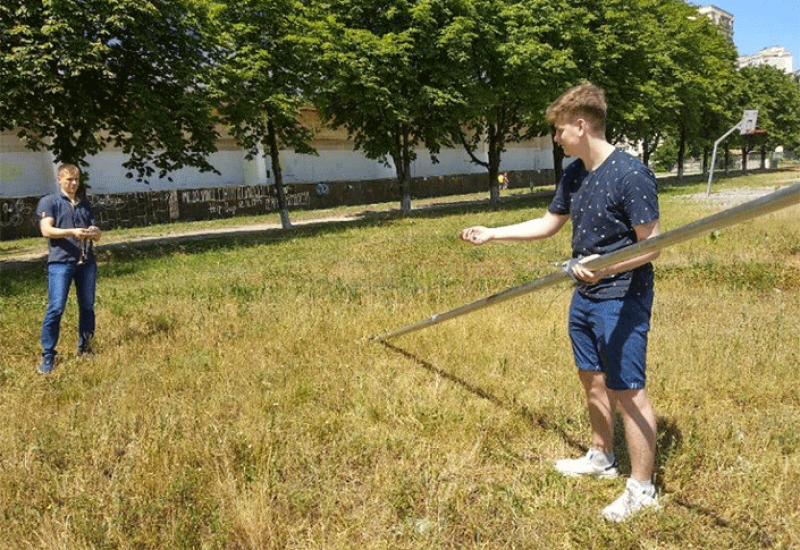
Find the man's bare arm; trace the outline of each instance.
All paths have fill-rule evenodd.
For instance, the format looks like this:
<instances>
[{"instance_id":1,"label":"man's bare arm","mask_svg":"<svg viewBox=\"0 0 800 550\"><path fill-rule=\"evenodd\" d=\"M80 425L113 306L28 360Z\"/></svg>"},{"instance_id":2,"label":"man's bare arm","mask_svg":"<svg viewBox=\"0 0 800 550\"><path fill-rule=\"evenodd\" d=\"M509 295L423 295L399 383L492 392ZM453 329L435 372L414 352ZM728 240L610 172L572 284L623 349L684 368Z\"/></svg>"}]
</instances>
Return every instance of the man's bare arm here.
<instances>
[{"instance_id":1,"label":"man's bare arm","mask_svg":"<svg viewBox=\"0 0 800 550\"><path fill-rule=\"evenodd\" d=\"M523 241L539 239L549 237L557 233L569 219L569 215L557 215L548 211L541 217L517 224L494 228L489 228L481 226L476 226L464 229L459 235L461 239L476 245L481 245L491 240L510 241Z\"/></svg>"}]
</instances>

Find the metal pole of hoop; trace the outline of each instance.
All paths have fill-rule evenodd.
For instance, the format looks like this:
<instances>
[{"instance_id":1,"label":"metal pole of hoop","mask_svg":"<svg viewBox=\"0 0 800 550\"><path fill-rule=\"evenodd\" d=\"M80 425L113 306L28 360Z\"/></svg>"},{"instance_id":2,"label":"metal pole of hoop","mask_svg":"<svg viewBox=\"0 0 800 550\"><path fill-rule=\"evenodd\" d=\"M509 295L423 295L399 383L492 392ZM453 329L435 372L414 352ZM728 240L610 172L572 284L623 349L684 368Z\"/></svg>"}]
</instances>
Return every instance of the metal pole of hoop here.
<instances>
[{"instance_id":1,"label":"metal pole of hoop","mask_svg":"<svg viewBox=\"0 0 800 550\"><path fill-rule=\"evenodd\" d=\"M738 129L740 133L746 135L755 132L758 114L758 110L745 110L742 119L733 127L716 141L714 144L711 163L709 169L709 175L707 183L706 196L710 196L718 145L733 132Z\"/></svg>"},{"instance_id":2,"label":"metal pole of hoop","mask_svg":"<svg viewBox=\"0 0 800 550\"><path fill-rule=\"evenodd\" d=\"M647 253L666 248L718 229L737 224L800 203L800 183L759 198L666 232L658 236L605 255L586 263L587 268L598 269L637 257ZM465 314L472 312L569 280L570 276L560 268L558 271L515 287L509 288L498 293L416 322L412 324L371 338L381 342L432 326Z\"/></svg>"}]
</instances>

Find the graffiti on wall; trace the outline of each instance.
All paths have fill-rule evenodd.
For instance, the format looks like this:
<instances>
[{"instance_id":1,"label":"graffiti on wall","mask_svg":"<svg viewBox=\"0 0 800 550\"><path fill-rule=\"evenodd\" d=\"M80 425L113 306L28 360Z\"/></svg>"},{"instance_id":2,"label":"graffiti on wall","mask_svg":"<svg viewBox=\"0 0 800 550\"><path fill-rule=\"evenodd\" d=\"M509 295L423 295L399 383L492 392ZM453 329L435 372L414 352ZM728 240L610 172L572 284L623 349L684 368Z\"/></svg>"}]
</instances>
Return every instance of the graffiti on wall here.
<instances>
[{"instance_id":1,"label":"graffiti on wall","mask_svg":"<svg viewBox=\"0 0 800 550\"><path fill-rule=\"evenodd\" d=\"M138 193L93 195L88 198L94 208L99 226L104 228L145 226L156 223L164 223L178 219L177 208L173 203L177 203L176 192L160 192Z\"/></svg>"},{"instance_id":2,"label":"graffiti on wall","mask_svg":"<svg viewBox=\"0 0 800 550\"><path fill-rule=\"evenodd\" d=\"M12 228L34 223L34 217L35 203L27 198L17 198L3 201L0 207L0 227L7 228Z\"/></svg>"},{"instance_id":3,"label":"graffiti on wall","mask_svg":"<svg viewBox=\"0 0 800 550\"><path fill-rule=\"evenodd\" d=\"M278 211L279 207L274 187L268 186L232 187L111 194L89 195L88 199L94 208L98 225L105 230L123 227L138 227L181 220L211 219L244 215L257 215ZM38 196L13 199L0 199L0 240L39 236L38 228L34 215ZM311 206L312 195L310 191L287 189L286 200L288 208L306 208Z\"/></svg>"},{"instance_id":4,"label":"graffiti on wall","mask_svg":"<svg viewBox=\"0 0 800 550\"><path fill-rule=\"evenodd\" d=\"M178 221L204 220L237 216L266 214L279 210L275 186L258 185L247 187L224 187L197 189L90 195L89 200L93 204L100 227L105 230L123 227L133 227ZM399 199L399 191L394 180L373 180L367 181L306 184L294 184L286 187L287 208L328 208L339 205L388 202ZM0 199L0 240L40 236L37 221L33 218L39 197ZM485 174L470 174L465 176L446 176L414 180L413 198L463 194L485 190ZM553 181L553 170L537 172L515 173L512 183Z\"/></svg>"},{"instance_id":5,"label":"graffiti on wall","mask_svg":"<svg viewBox=\"0 0 800 550\"><path fill-rule=\"evenodd\" d=\"M277 211L279 207L274 187L259 185L260 186L242 187L210 188L180 191L180 209L192 218L206 218L229 217L238 215L259 214ZM308 191L294 192L287 190L286 201L288 207L308 207L311 203L311 196Z\"/></svg>"}]
</instances>

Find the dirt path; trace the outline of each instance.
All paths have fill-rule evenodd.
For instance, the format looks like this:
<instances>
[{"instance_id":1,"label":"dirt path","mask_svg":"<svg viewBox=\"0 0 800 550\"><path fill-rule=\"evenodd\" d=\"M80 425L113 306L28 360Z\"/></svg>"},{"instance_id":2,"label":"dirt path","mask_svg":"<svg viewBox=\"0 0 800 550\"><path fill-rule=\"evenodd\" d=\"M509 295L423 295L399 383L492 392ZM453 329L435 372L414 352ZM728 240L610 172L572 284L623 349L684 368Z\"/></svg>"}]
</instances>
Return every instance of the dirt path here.
<instances>
[{"instance_id":1,"label":"dirt path","mask_svg":"<svg viewBox=\"0 0 800 550\"><path fill-rule=\"evenodd\" d=\"M244 236L273 231L283 231L280 222L266 223L246 224L214 229L207 228L192 230L187 223L185 229L161 235L125 238L111 234L104 237L101 244L96 249L100 250L121 247L163 245L171 245L223 236ZM351 214L316 218L305 220L292 221L292 227L315 226L336 223L354 222L367 219L386 218L397 215L399 211L393 207L375 211L374 205L365 205L365 210ZM42 243L34 250L28 249L17 253L11 252L0 257L0 271L45 262L47 255L47 242L42 239ZM488 199L464 201L443 201L439 199L427 199L418 206L413 208L412 213L441 211L473 205L486 205L491 203ZM552 195L552 191L544 191L506 196L501 198L501 203L507 203Z\"/></svg>"},{"instance_id":2,"label":"dirt path","mask_svg":"<svg viewBox=\"0 0 800 550\"><path fill-rule=\"evenodd\" d=\"M704 192L686 196L691 200L698 202L709 202L712 204L726 207L730 207L759 198L774 192L781 188L800 183L800 177L776 181L774 188L740 188L726 189L718 191L712 191L711 195L707 196Z\"/></svg>"},{"instance_id":3,"label":"dirt path","mask_svg":"<svg viewBox=\"0 0 800 550\"><path fill-rule=\"evenodd\" d=\"M98 249L108 249L116 247L159 245L170 245L222 236L243 236L272 231L282 230L280 223L265 223L234 226L216 229L185 230L165 235L128 238L108 237ZM757 199L774 191L781 187L800 183L800 177L776 181L774 188L741 188L713 191L710 197L706 196L705 192L686 196L687 200L710 203L726 209L748 201ZM291 222L294 227L321 225L332 223L353 222L370 218L388 217L397 213L396 209L377 210L366 210L353 214L331 217L323 217ZM7 254L0 257L0 271L42 262L46 260L47 250L43 240L42 246L35 251ZM413 212L444 210L472 205L488 204L489 200L445 202L433 202L414 208ZM501 198L502 202L529 199L533 196L546 196L546 193L524 194Z\"/></svg>"}]
</instances>

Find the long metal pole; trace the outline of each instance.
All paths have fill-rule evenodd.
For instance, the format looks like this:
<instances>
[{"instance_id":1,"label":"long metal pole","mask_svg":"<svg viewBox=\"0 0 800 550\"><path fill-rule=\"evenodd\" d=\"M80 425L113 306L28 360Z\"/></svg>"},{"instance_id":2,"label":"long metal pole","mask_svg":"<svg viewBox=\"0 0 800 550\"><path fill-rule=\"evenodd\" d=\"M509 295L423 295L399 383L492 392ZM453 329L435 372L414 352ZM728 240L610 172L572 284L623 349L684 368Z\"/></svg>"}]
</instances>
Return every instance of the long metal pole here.
<instances>
[{"instance_id":1,"label":"long metal pole","mask_svg":"<svg viewBox=\"0 0 800 550\"><path fill-rule=\"evenodd\" d=\"M767 195L667 232L653 238L635 244L605 255L586 263L589 269L596 270L689 240L701 234L732 225L800 203L800 183ZM437 314L409 325L372 338L379 341L384 341L437 324L456 317L538 290L557 284L571 278L563 269L553 273L443 313Z\"/></svg>"}]
</instances>

